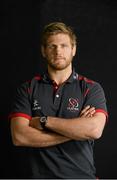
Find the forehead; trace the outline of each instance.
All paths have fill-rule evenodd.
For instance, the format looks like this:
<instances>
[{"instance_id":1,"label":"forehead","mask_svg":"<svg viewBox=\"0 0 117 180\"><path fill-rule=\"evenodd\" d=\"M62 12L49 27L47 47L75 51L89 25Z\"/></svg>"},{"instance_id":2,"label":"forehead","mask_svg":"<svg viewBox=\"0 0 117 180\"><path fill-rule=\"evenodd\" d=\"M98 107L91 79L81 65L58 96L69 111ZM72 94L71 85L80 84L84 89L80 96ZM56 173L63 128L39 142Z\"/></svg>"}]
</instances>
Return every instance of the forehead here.
<instances>
[{"instance_id":1,"label":"forehead","mask_svg":"<svg viewBox=\"0 0 117 180\"><path fill-rule=\"evenodd\" d=\"M71 41L70 38L68 34L58 33L60 34L50 35L47 39L47 43L51 44L49 43L56 43L54 44L59 43L70 43L71 45Z\"/></svg>"}]
</instances>

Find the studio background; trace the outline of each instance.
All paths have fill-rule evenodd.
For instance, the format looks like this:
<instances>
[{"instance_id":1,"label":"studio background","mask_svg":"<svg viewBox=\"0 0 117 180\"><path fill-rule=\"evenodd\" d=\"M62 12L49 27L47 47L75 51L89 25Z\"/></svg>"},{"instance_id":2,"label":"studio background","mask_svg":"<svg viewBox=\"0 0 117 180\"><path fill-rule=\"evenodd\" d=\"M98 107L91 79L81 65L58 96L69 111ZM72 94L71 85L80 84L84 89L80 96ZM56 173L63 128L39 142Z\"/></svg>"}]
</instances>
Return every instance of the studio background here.
<instances>
[{"instance_id":1,"label":"studio background","mask_svg":"<svg viewBox=\"0 0 117 180\"><path fill-rule=\"evenodd\" d=\"M116 139L117 135L117 109L116 111L117 103L117 94L116 92L117 88L115 79L117 75L116 65L117 57L117 1L111 0L57 0L59 1L51 0L26 1L16 0L1 0L0 3L1 20L0 27L0 46L1 44L0 63L0 74L1 80L0 85L0 178L23 178L27 177L28 171L27 150L24 148L17 148L13 146L10 133L8 117L13 97L17 86L18 86L25 81L31 79L36 74L42 71L42 67L45 68L40 51L40 43L41 31L43 30L43 26L54 21L61 21L73 27L78 39L77 53L73 63L77 72L100 83L104 89L107 101L109 116L108 122L105 128L102 138L97 141L96 139L94 153L95 163L97 170L97 176L100 178L117 178L117 170L116 166L117 162L117 143Z\"/></svg>"}]
</instances>

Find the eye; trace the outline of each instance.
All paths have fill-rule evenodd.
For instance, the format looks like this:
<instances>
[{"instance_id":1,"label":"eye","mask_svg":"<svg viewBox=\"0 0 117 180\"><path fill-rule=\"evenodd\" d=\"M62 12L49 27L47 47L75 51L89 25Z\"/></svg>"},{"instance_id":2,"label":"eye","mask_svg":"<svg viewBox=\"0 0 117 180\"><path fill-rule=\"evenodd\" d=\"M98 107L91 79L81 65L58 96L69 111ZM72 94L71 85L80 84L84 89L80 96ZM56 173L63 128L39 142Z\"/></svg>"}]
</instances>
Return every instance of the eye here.
<instances>
[{"instance_id":1,"label":"eye","mask_svg":"<svg viewBox=\"0 0 117 180\"><path fill-rule=\"evenodd\" d=\"M56 48L55 47L55 45L51 44L49 44L48 43L47 48L52 49Z\"/></svg>"},{"instance_id":2,"label":"eye","mask_svg":"<svg viewBox=\"0 0 117 180\"><path fill-rule=\"evenodd\" d=\"M68 45L66 44L62 44L61 47L64 48L68 47Z\"/></svg>"}]
</instances>

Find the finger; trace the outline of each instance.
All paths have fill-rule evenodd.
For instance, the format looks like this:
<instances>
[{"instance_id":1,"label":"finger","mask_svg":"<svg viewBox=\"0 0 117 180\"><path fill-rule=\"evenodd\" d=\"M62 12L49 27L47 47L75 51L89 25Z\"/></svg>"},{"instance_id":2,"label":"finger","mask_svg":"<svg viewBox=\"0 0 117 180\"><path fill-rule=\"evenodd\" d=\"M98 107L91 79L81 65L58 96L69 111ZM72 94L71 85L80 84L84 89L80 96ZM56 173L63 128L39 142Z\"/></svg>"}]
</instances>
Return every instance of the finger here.
<instances>
[{"instance_id":1,"label":"finger","mask_svg":"<svg viewBox=\"0 0 117 180\"><path fill-rule=\"evenodd\" d=\"M92 107L90 108L83 113L87 114L90 113L94 113L95 111L95 107Z\"/></svg>"},{"instance_id":2,"label":"finger","mask_svg":"<svg viewBox=\"0 0 117 180\"><path fill-rule=\"evenodd\" d=\"M95 107L90 107L89 111L95 110Z\"/></svg>"},{"instance_id":3,"label":"finger","mask_svg":"<svg viewBox=\"0 0 117 180\"><path fill-rule=\"evenodd\" d=\"M92 117L93 115L89 113L90 114L86 114L88 115L84 117Z\"/></svg>"},{"instance_id":4,"label":"finger","mask_svg":"<svg viewBox=\"0 0 117 180\"><path fill-rule=\"evenodd\" d=\"M88 105L82 109L84 110L83 111L87 110L92 107L89 106L91 105Z\"/></svg>"},{"instance_id":5,"label":"finger","mask_svg":"<svg viewBox=\"0 0 117 180\"><path fill-rule=\"evenodd\" d=\"M95 107L92 107L88 109L88 107L84 109L83 110L80 115L81 118L81 116L84 117L89 117L95 113Z\"/></svg>"},{"instance_id":6,"label":"finger","mask_svg":"<svg viewBox=\"0 0 117 180\"><path fill-rule=\"evenodd\" d=\"M83 114L90 108L90 105L87 106L82 110L80 114L82 115Z\"/></svg>"},{"instance_id":7,"label":"finger","mask_svg":"<svg viewBox=\"0 0 117 180\"><path fill-rule=\"evenodd\" d=\"M95 113L95 109L91 109L90 108L89 113L93 115Z\"/></svg>"},{"instance_id":8,"label":"finger","mask_svg":"<svg viewBox=\"0 0 117 180\"><path fill-rule=\"evenodd\" d=\"M93 110L91 111L86 114L85 113L85 117L91 117L95 114L95 110Z\"/></svg>"},{"instance_id":9,"label":"finger","mask_svg":"<svg viewBox=\"0 0 117 180\"><path fill-rule=\"evenodd\" d=\"M88 110L84 112L79 116L85 117L89 114L90 114L89 110Z\"/></svg>"}]
</instances>

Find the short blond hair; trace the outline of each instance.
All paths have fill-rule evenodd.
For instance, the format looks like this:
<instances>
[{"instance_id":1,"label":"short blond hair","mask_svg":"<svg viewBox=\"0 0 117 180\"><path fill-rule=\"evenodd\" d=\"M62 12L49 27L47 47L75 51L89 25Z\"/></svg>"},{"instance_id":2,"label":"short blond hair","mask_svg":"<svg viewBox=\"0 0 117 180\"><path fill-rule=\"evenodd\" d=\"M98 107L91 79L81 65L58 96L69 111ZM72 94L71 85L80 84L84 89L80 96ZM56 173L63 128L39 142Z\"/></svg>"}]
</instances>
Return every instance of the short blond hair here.
<instances>
[{"instance_id":1,"label":"short blond hair","mask_svg":"<svg viewBox=\"0 0 117 180\"><path fill-rule=\"evenodd\" d=\"M42 33L42 37L41 41L43 46L47 46L46 45L47 40L50 35L55 35L60 33L65 34L67 34L70 38L72 46L75 46L76 44L76 36L71 27L66 25L67 24L65 24L61 22L55 22L51 23L45 26L44 29Z\"/></svg>"}]
</instances>

